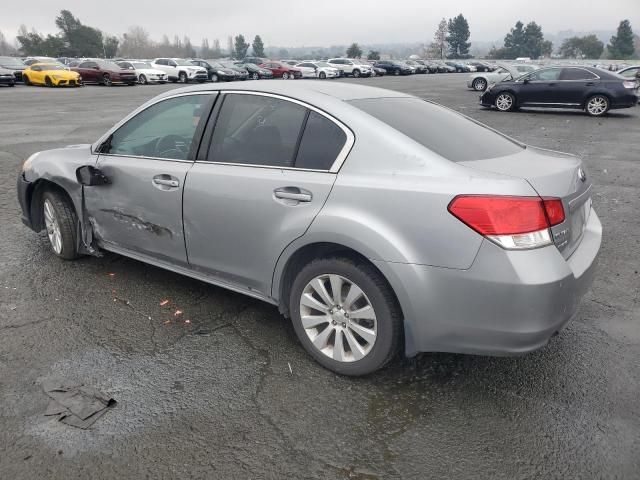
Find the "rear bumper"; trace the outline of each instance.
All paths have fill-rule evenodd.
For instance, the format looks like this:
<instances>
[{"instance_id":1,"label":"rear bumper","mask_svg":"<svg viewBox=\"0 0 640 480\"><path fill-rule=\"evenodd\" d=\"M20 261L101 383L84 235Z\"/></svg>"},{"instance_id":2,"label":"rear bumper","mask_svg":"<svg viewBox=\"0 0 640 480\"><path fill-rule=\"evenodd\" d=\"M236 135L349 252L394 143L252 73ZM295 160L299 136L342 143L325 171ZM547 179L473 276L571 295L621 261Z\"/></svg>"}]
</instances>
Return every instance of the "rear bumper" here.
<instances>
[{"instance_id":1,"label":"rear bumper","mask_svg":"<svg viewBox=\"0 0 640 480\"><path fill-rule=\"evenodd\" d=\"M0 77L0 84L7 85L14 85L16 81L15 78L16 77L10 76L12 77Z\"/></svg>"},{"instance_id":2,"label":"rear bumper","mask_svg":"<svg viewBox=\"0 0 640 480\"><path fill-rule=\"evenodd\" d=\"M411 356L419 352L438 351L490 355L510 355L526 353L544 346L553 335L564 327L574 314L581 299L592 283L602 235L602 227L596 214L592 209L581 244L566 261L555 246L525 251L506 251L485 239L471 268L467 270L459 270L398 263L374 262L387 277L398 296L405 319L406 355Z\"/></svg>"}]
</instances>

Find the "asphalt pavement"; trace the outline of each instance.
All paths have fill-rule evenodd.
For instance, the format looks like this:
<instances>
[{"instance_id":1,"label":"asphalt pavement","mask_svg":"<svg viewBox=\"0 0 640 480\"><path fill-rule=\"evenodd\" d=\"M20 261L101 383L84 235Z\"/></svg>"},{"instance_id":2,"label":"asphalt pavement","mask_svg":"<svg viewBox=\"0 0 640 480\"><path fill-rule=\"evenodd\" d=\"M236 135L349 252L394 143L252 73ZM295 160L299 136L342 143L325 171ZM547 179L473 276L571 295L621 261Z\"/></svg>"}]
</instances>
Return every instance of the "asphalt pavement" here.
<instances>
[{"instance_id":1,"label":"asphalt pavement","mask_svg":"<svg viewBox=\"0 0 640 480\"><path fill-rule=\"evenodd\" d=\"M385 479L392 478L512 479L537 478L640 478L640 108L619 110L600 120L573 111L523 111L505 114L480 108L477 93L466 89L466 74L344 80L407 92L442 103L532 145L582 155L594 185L594 206L603 222L604 238L596 281L567 328L540 351L514 359L434 353L397 361L382 371L363 379L340 377L318 366L301 348L290 324L270 305L113 254L65 263L50 253L46 238L21 225L14 184L23 161L35 151L91 141L148 98L175 86L98 87L64 90L30 87L0 88L0 479L149 478ZM86 431L43 417L48 401L40 383L55 376L90 384L116 399L118 404Z\"/></svg>"}]
</instances>

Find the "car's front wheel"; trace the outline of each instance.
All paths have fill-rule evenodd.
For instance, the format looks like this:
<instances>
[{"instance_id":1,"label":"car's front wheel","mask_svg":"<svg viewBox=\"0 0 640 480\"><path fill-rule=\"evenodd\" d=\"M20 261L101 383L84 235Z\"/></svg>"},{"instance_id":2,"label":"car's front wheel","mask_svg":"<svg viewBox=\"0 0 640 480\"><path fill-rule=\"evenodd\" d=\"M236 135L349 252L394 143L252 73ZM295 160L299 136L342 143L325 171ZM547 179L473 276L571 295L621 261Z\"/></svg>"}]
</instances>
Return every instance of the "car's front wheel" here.
<instances>
[{"instance_id":1,"label":"car's front wheel","mask_svg":"<svg viewBox=\"0 0 640 480\"><path fill-rule=\"evenodd\" d=\"M44 193L42 199L42 212L44 224L51 248L56 255L64 259L72 260L78 257L76 236L77 232L77 219L74 208L68 199L59 192L50 190Z\"/></svg>"},{"instance_id":2,"label":"car's front wheel","mask_svg":"<svg viewBox=\"0 0 640 480\"><path fill-rule=\"evenodd\" d=\"M506 112L508 111L512 111L515 107L516 100L514 95L508 92L502 92L496 96L495 103L496 108L500 111Z\"/></svg>"},{"instance_id":3,"label":"car's front wheel","mask_svg":"<svg viewBox=\"0 0 640 480\"><path fill-rule=\"evenodd\" d=\"M291 317L296 334L306 350L317 362L336 373L348 375L364 375L378 370L390 361L399 350L402 328L402 316L394 295L386 281L374 267L366 263L339 257L315 260L303 267L294 280L289 300Z\"/></svg>"},{"instance_id":4,"label":"car's front wheel","mask_svg":"<svg viewBox=\"0 0 640 480\"><path fill-rule=\"evenodd\" d=\"M609 100L606 96L602 95L595 95L588 99L585 105L585 109L588 115L596 117L605 115L610 108L610 104Z\"/></svg>"},{"instance_id":5,"label":"car's front wheel","mask_svg":"<svg viewBox=\"0 0 640 480\"><path fill-rule=\"evenodd\" d=\"M254 80L259 80L260 78L259 74L256 72L255 72L251 74L251 78Z\"/></svg>"},{"instance_id":6,"label":"car's front wheel","mask_svg":"<svg viewBox=\"0 0 640 480\"><path fill-rule=\"evenodd\" d=\"M111 78L109 74L105 74L103 75L102 84L105 86L112 86L112 83Z\"/></svg>"},{"instance_id":7,"label":"car's front wheel","mask_svg":"<svg viewBox=\"0 0 640 480\"><path fill-rule=\"evenodd\" d=\"M320 72L319 74L319 78L322 79L326 79L326 73L324 72Z\"/></svg>"},{"instance_id":8,"label":"car's front wheel","mask_svg":"<svg viewBox=\"0 0 640 480\"><path fill-rule=\"evenodd\" d=\"M139 80L138 80L140 84L146 85L148 84L148 80L144 74L142 74L139 76Z\"/></svg>"},{"instance_id":9,"label":"car's front wheel","mask_svg":"<svg viewBox=\"0 0 640 480\"><path fill-rule=\"evenodd\" d=\"M284 72L282 75L282 78L286 80L289 79L289 74L288 72Z\"/></svg>"},{"instance_id":10,"label":"car's front wheel","mask_svg":"<svg viewBox=\"0 0 640 480\"><path fill-rule=\"evenodd\" d=\"M487 87L487 82L485 79L480 77L473 80L472 86L475 91L485 91Z\"/></svg>"},{"instance_id":11,"label":"car's front wheel","mask_svg":"<svg viewBox=\"0 0 640 480\"><path fill-rule=\"evenodd\" d=\"M179 75L179 82L182 83L188 83L188 78L186 73L184 72L180 72Z\"/></svg>"}]
</instances>

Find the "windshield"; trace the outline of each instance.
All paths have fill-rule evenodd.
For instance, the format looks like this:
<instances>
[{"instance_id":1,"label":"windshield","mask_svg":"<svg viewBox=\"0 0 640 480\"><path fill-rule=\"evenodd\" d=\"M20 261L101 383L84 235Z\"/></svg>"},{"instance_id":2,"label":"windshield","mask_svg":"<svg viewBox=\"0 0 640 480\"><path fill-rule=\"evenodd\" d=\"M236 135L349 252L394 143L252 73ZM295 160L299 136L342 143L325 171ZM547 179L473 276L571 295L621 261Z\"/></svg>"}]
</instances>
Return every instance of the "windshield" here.
<instances>
[{"instance_id":1,"label":"windshield","mask_svg":"<svg viewBox=\"0 0 640 480\"><path fill-rule=\"evenodd\" d=\"M113 70L120 70L121 68L120 66L113 62L107 61L96 61L100 68L104 69Z\"/></svg>"},{"instance_id":2,"label":"windshield","mask_svg":"<svg viewBox=\"0 0 640 480\"><path fill-rule=\"evenodd\" d=\"M212 68L216 68L220 69L225 68L221 63L217 62L209 62L209 64Z\"/></svg>"},{"instance_id":3,"label":"windshield","mask_svg":"<svg viewBox=\"0 0 640 480\"><path fill-rule=\"evenodd\" d=\"M61 65L57 64L34 64L38 66L39 66L44 70L48 71L55 70L66 70L66 68Z\"/></svg>"},{"instance_id":4,"label":"windshield","mask_svg":"<svg viewBox=\"0 0 640 480\"><path fill-rule=\"evenodd\" d=\"M237 65L232 62L221 62L222 66L223 66L226 68L230 68L232 69L239 68L238 65Z\"/></svg>"},{"instance_id":5,"label":"windshield","mask_svg":"<svg viewBox=\"0 0 640 480\"><path fill-rule=\"evenodd\" d=\"M152 68L150 64L141 62L134 62L136 63L132 63L133 67L137 69L150 69Z\"/></svg>"},{"instance_id":6,"label":"windshield","mask_svg":"<svg viewBox=\"0 0 640 480\"><path fill-rule=\"evenodd\" d=\"M317 62L314 64L318 66L316 67L325 68L332 68L328 63L324 62Z\"/></svg>"},{"instance_id":7,"label":"windshield","mask_svg":"<svg viewBox=\"0 0 640 480\"><path fill-rule=\"evenodd\" d=\"M17 59L9 57L4 57L0 58L0 66L1 66L5 68L23 68L25 67L24 63Z\"/></svg>"},{"instance_id":8,"label":"windshield","mask_svg":"<svg viewBox=\"0 0 640 480\"><path fill-rule=\"evenodd\" d=\"M177 65L182 66L195 66L192 63L182 59L174 59L174 61Z\"/></svg>"},{"instance_id":9,"label":"windshield","mask_svg":"<svg viewBox=\"0 0 640 480\"><path fill-rule=\"evenodd\" d=\"M459 162L500 157L515 154L524 148L513 141L470 119L454 111L439 105L416 98L375 98L369 99L352 100L349 103L390 126L437 154L453 162ZM452 136L452 132L464 138L463 143Z\"/></svg>"}]
</instances>

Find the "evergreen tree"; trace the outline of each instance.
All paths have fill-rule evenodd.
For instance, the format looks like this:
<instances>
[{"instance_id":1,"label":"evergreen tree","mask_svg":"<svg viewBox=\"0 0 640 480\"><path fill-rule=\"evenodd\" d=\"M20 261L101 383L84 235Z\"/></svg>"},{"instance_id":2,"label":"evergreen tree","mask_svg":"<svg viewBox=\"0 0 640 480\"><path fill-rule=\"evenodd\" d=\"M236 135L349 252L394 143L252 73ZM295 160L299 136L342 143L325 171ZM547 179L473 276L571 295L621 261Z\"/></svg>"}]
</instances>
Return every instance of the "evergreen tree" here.
<instances>
[{"instance_id":1,"label":"evergreen tree","mask_svg":"<svg viewBox=\"0 0 640 480\"><path fill-rule=\"evenodd\" d=\"M449 20L447 26L448 34L446 37L446 41L449 46L449 56L452 58L462 58L469 55L469 49L471 44L468 40L470 36L470 32L468 22L462 14L461 14Z\"/></svg>"},{"instance_id":2,"label":"evergreen tree","mask_svg":"<svg viewBox=\"0 0 640 480\"><path fill-rule=\"evenodd\" d=\"M250 44L246 42L244 36L241 34L235 37L235 50L234 57L239 60L243 59L246 55Z\"/></svg>"},{"instance_id":3,"label":"evergreen tree","mask_svg":"<svg viewBox=\"0 0 640 480\"><path fill-rule=\"evenodd\" d=\"M620 22L617 30L617 34L611 37L609 45L607 47L610 57L614 59L626 59L632 57L635 51L634 42L634 37L630 21L626 19Z\"/></svg>"},{"instance_id":4,"label":"evergreen tree","mask_svg":"<svg viewBox=\"0 0 640 480\"><path fill-rule=\"evenodd\" d=\"M359 58L361 57L363 53L361 49L357 43L352 43L350 47L348 48L346 52L346 56L349 58Z\"/></svg>"},{"instance_id":5,"label":"evergreen tree","mask_svg":"<svg viewBox=\"0 0 640 480\"><path fill-rule=\"evenodd\" d=\"M262 40L260 36L256 35L252 43L252 47L253 55L257 57L263 57L265 56L264 49L264 45Z\"/></svg>"}]
</instances>

